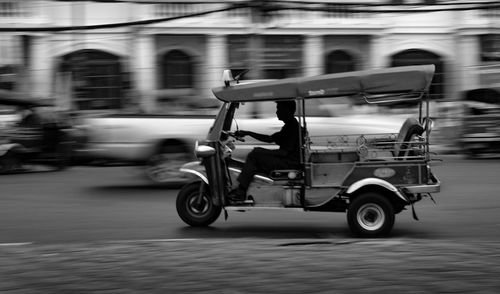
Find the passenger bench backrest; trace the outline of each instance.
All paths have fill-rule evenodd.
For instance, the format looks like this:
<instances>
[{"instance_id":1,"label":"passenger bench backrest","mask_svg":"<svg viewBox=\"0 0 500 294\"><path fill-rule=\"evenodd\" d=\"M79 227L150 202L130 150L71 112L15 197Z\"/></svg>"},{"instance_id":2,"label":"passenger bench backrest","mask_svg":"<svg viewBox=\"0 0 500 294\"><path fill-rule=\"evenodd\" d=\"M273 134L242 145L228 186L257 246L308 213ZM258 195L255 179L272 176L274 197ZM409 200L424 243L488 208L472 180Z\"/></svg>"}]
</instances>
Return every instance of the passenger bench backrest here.
<instances>
[{"instance_id":1,"label":"passenger bench backrest","mask_svg":"<svg viewBox=\"0 0 500 294\"><path fill-rule=\"evenodd\" d=\"M409 141L411 141L414 136L418 136L423 135L424 129L421 125L416 118L407 118L403 124L400 130L394 146L394 156L399 158L403 157L407 154L409 146Z\"/></svg>"}]
</instances>

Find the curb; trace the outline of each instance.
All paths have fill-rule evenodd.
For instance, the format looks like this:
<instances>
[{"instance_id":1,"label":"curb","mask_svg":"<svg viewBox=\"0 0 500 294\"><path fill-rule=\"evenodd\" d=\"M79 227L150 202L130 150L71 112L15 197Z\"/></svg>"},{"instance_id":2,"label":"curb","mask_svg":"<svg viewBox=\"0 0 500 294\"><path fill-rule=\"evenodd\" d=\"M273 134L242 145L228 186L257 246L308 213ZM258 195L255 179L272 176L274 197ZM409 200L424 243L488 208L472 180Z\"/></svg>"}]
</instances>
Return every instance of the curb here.
<instances>
[{"instance_id":1,"label":"curb","mask_svg":"<svg viewBox=\"0 0 500 294\"><path fill-rule=\"evenodd\" d=\"M276 240L242 238L238 239L197 239L122 241L84 244L54 245L30 244L0 247L1 277L0 292L35 293L83 292L88 293L308 293L355 293L359 292L382 293L458 293L496 293L500 289L498 256L500 256L500 244L493 243L419 240L405 239L284 239Z\"/></svg>"}]
</instances>

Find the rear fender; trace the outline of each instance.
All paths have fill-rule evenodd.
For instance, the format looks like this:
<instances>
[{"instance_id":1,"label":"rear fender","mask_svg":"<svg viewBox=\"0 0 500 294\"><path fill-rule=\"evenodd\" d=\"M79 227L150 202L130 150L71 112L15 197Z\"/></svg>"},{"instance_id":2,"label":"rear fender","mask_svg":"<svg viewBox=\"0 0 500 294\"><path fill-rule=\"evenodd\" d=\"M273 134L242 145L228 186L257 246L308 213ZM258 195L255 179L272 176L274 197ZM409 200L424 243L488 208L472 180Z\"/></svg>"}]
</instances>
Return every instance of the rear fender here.
<instances>
[{"instance_id":1,"label":"rear fender","mask_svg":"<svg viewBox=\"0 0 500 294\"><path fill-rule=\"evenodd\" d=\"M410 203L409 199L406 198L395 186L388 182L384 180L377 178L365 178L354 183L347 189L346 193L350 195L354 194L357 191L363 188L364 187L370 186L374 186L383 188L399 198L406 203Z\"/></svg>"},{"instance_id":2,"label":"rear fender","mask_svg":"<svg viewBox=\"0 0 500 294\"><path fill-rule=\"evenodd\" d=\"M194 175L200 179L208 185L209 184L205 166L201 164L201 161L193 161L195 162L190 162L185 164L181 166L180 171L184 173L188 173Z\"/></svg>"}]
</instances>

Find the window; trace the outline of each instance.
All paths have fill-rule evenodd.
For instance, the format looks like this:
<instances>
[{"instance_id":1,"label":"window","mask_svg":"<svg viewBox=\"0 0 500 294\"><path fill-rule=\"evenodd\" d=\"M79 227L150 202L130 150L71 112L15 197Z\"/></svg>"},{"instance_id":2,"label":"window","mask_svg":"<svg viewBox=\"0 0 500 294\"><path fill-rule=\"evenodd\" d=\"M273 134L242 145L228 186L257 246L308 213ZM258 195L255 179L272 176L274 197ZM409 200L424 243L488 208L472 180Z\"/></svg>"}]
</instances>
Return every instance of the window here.
<instances>
[{"instance_id":1,"label":"window","mask_svg":"<svg viewBox=\"0 0 500 294\"><path fill-rule=\"evenodd\" d=\"M161 87L164 89L174 89L193 88L193 65L192 58L188 55L182 51L178 50L172 50L165 54L161 59L161 69L162 73L161 78Z\"/></svg>"},{"instance_id":2,"label":"window","mask_svg":"<svg viewBox=\"0 0 500 294\"><path fill-rule=\"evenodd\" d=\"M480 35L481 60L484 62L493 61L497 62L500 61L500 34L489 34L485 35Z\"/></svg>"},{"instance_id":3,"label":"window","mask_svg":"<svg viewBox=\"0 0 500 294\"><path fill-rule=\"evenodd\" d=\"M302 36L274 35L257 36L241 35L230 35L228 38L229 63L234 76L244 69L250 69L249 73L244 78L261 79L276 79L294 77L300 75L302 66Z\"/></svg>"},{"instance_id":4,"label":"window","mask_svg":"<svg viewBox=\"0 0 500 294\"><path fill-rule=\"evenodd\" d=\"M444 83L445 79L444 74L444 64L440 56L435 54L431 52L426 51L417 49L409 49L396 54L392 56L391 66L401 66L416 65L435 64L435 72L430 88L430 97L434 99L439 99L444 98Z\"/></svg>"},{"instance_id":5,"label":"window","mask_svg":"<svg viewBox=\"0 0 500 294\"><path fill-rule=\"evenodd\" d=\"M123 91L121 63L119 57L99 50L80 50L64 56L61 64L60 71L72 73L73 94L75 98L75 103L80 110L103 109L118 109L122 108L124 95Z\"/></svg>"},{"instance_id":6,"label":"window","mask_svg":"<svg viewBox=\"0 0 500 294\"><path fill-rule=\"evenodd\" d=\"M301 36L289 36L271 35L264 36L262 62L263 78L268 79L276 79L293 77L297 76L301 73L302 61L302 45L303 41Z\"/></svg>"},{"instance_id":7,"label":"window","mask_svg":"<svg viewBox=\"0 0 500 294\"><path fill-rule=\"evenodd\" d=\"M4 66L0 66L0 89L5 90L9 90L11 91L15 89L16 82L17 78L16 67L11 65L6 65Z\"/></svg>"},{"instance_id":8,"label":"window","mask_svg":"<svg viewBox=\"0 0 500 294\"><path fill-rule=\"evenodd\" d=\"M233 77L235 77L242 72L247 69L251 70L255 70L255 67L250 67L250 55L248 51L250 46L249 36L244 35L229 35L228 38L228 46L229 62L230 68L232 72ZM253 74L251 71L249 74L242 76L242 79L247 78Z\"/></svg>"},{"instance_id":9,"label":"window","mask_svg":"<svg viewBox=\"0 0 500 294\"><path fill-rule=\"evenodd\" d=\"M328 54L326 58L325 73L336 73L343 72L352 71L356 70L354 58L348 53L342 50L335 50Z\"/></svg>"}]
</instances>

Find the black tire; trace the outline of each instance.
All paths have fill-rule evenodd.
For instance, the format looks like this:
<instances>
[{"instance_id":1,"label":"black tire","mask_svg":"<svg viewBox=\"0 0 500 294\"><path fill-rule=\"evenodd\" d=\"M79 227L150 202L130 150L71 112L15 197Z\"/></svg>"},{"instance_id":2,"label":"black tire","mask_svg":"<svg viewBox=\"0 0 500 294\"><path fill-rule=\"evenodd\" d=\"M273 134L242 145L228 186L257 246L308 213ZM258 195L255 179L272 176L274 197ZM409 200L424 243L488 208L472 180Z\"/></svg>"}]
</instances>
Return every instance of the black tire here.
<instances>
[{"instance_id":1,"label":"black tire","mask_svg":"<svg viewBox=\"0 0 500 294\"><path fill-rule=\"evenodd\" d=\"M347 220L350 228L354 235L361 237L380 237L389 234L394 224L395 218L394 208L390 201L385 196L378 193L370 192L366 192L356 197L349 206L347 214Z\"/></svg>"},{"instance_id":2,"label":"black tire","mask_svg":"<svg viewBox=\"0 0 500 294\"><path fill-rule=\"evenodd\" d=\"M176 206L178 214L183 221L190 226L208 226L214 222L220 215L222 208L223 207L214 205L208 190L206 186L202 198L202 203L197 207L195 203L199 194L200 185L205 185L205 183L199 182L194 182L186 185L179 191L176 202Z\"/></svg>"},{"instance_id":3,"label":"black tire","mask_svg":"<svg viewBox=\"0 0 500 294\"><path fill-rule=\"evenodd\" d=\"M189 161L189 156L187 151L182 146L176 145L178 146L162 146L148 161L146 168L146 175L149 180L157 184L172 183L177 183L185 181L186 177L179 170L182 165Z\"/></svg>"},{"instance_id":4,"label":"black tire","mask_svg":"<svg viewBox=\"0 0 500 294\"><path fill-rule=\"evenodd\" d=\"M15 153L9 150L4 154L0 157L0 174L6 174L16 172L21 170L22 166L21 161Z\"/></svg>"}]
</instances>

